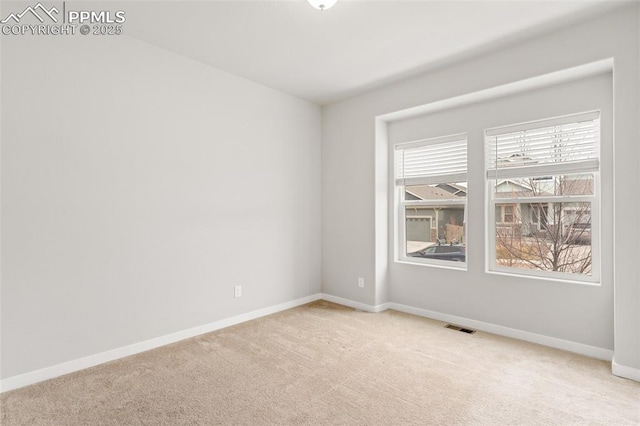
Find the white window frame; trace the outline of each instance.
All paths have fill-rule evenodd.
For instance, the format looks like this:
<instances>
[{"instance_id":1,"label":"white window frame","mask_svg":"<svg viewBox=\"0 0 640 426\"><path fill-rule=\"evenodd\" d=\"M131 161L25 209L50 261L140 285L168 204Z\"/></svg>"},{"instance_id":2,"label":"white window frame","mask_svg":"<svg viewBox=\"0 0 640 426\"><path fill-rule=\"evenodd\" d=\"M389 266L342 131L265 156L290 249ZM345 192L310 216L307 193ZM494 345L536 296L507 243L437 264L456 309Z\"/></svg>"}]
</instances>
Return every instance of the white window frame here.
<instances>
[{"instance_id":1,"label":"white window frame","mask_svg":"<svg viewBox=\"0 0 640 426\"><path fill-rule=\"evenodd\" d=\"M432 146L457 141L464 141L466 152L468 141L467 133L450 135L394 144L394 153L395 199L396 230L395 235L395 261L400 262L458 269L467 270L468 252L466 248L466 239L468 235L468 208L467 204L468 194L468 189L465 197L437 200L405 200L405 186L424 184L433 184L463 182L467 182L467 172L468 168L465 163L464 171L456 170L455 173L447 174L429 175L428 177L398 178L399 166L398 155L405 149L423 146ZM465 258L466 262L459 262L435 259L421 258L406 256L406 207L423 207L427 208L448 207L456 207L463 206L464 212ZM436 218L431 218L431 226L437 228Z\"/></svg>"},{"instance_id":2,"label":"white window frame","mask_svg":"<svg viewBox=\"0 0 640 426\"><path fill-rule=\"evenodd\" d=\"M486 159L485 163L486 203L488 212L486 226L487 244L486 266L487 272L586 284L600 284L601 277L600 252L600 231L601 227L600 218L600 154L601 128L600 123L601 111L597 110L584 113L573 114L485 130ZM572 203L585 202L591 203L591 275L567 272L535 270L504 266L498 266L496 258L496 229L501 223L496 222L496 207L501 204L547 204L556 202ZM490 167L490 151L493 145L489 142L491 136L520 131L518 130L543 128L559 124L566 124L589 119L597 120L598 137L597 144L597 158L584 161L579 164L567 164L557 167L547 164L536 167L529 165L522 167L525 173L531 173L518 178L530 178L566 175L575 175L583 173L593 174L593 195L556 195L541 197L512 197L496 198L494 188L499 179L497 170ZM517 176L518 171L507 171L508 177L513 177Z\"/></svg>"}]
</instances>

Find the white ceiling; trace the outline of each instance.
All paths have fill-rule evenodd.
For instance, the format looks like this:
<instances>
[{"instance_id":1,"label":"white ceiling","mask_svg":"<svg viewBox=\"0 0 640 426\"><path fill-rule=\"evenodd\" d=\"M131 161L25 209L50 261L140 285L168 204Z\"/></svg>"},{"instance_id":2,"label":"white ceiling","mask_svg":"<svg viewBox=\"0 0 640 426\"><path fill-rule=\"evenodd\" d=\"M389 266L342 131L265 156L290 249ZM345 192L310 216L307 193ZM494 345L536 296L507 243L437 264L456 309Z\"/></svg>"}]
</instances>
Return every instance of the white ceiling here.
<instances>
[{"instance_id":1,"label":"white ceiling","mask_svg":"<svg viewBox=\"0 0 640 426\"><path fill-rule=\"evenodd\" d=\"M383 83L519 40L605 10L620 3L613 1L578 0L498 1L479 0L469 1L392 1L340 0L332 9L321 12L314 9L304 0L268 1L151 1L121 4L127 15L126 34L281 91L322 104L333 102Z\"/></svg>"}]
</instances>

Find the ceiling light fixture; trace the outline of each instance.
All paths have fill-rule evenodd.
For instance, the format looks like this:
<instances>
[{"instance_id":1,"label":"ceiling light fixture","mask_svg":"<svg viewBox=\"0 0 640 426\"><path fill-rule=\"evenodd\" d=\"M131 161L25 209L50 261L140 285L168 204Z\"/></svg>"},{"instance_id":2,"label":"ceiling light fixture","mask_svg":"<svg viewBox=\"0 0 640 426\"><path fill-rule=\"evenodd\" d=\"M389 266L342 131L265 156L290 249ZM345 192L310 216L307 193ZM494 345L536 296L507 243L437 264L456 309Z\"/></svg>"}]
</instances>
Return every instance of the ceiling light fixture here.
<instances>
[{"instance_id":1,"label":"ceiling light fixture","mask_svg":"<svg viewBox=\"0 0 640 426\"><path fill-rule=\"evenodd\" d=\"M330 8L334 5L336 4L337 0L308 0L309 4L315 8L322 11Z\"/></svg>"}]
</instances>

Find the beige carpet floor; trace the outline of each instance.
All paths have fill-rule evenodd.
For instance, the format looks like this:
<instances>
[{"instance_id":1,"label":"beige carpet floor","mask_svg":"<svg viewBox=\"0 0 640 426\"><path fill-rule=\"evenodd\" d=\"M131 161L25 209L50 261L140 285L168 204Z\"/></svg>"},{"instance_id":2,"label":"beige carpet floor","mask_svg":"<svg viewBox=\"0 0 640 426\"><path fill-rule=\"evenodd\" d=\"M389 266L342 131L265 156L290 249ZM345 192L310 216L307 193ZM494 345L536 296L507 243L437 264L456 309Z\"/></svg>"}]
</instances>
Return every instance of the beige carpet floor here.
<instances>
[{"instance_id":1,"label":"beige carpet floor","mask_svg":"<svg viewBox=\"0 0 640 426\"><path fill-rule=\"evenodd\" d=\"M320 425L640 425L640 383L611 376L609 363L550 348L480 332L472 335L444 328L443 323L392 311L376 314L366 313L321 301L7 393L1 395L2 425Z\"/></svg>"}]
</instances>

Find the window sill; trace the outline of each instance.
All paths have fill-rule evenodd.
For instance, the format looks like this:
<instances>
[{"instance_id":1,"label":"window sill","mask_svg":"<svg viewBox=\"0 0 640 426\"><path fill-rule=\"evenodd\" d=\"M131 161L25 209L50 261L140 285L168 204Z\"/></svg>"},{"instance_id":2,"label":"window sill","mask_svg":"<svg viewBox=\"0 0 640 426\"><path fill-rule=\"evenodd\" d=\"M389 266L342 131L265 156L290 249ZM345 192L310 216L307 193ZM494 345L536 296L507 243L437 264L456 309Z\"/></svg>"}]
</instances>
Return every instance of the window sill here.
<instances>
[{"instance_id":1,"label":"window sill","mask_svg":"<svg viewBox=\"0 0 640 426\"><path fill-rule=\"evenodd\" d=\"M576 280L571 279L552 276L535 275L531 274L521 273L508 271L487 269L489 270L484 271L488 274L503 276L514 278L523 279L528 279L539 280L548 282L578 285L583 285L593 287L600 287L603 285L598 281Z\"/></svg>"},{"instance_id":2,"label":"window sill","mask_svg":"<svg viewBox=\"0 0 640 426\"><path fill-rule=\"evenodd\" d=\"M405 259L395 259L394 263L405 265L411 265L423 267L430 267L444 269L459 271L467 271L467 262L446 262L457 264L455 265L450 265L445 263L435 262L420 262L412 261Z\"/></svg>"}]
</instances>

